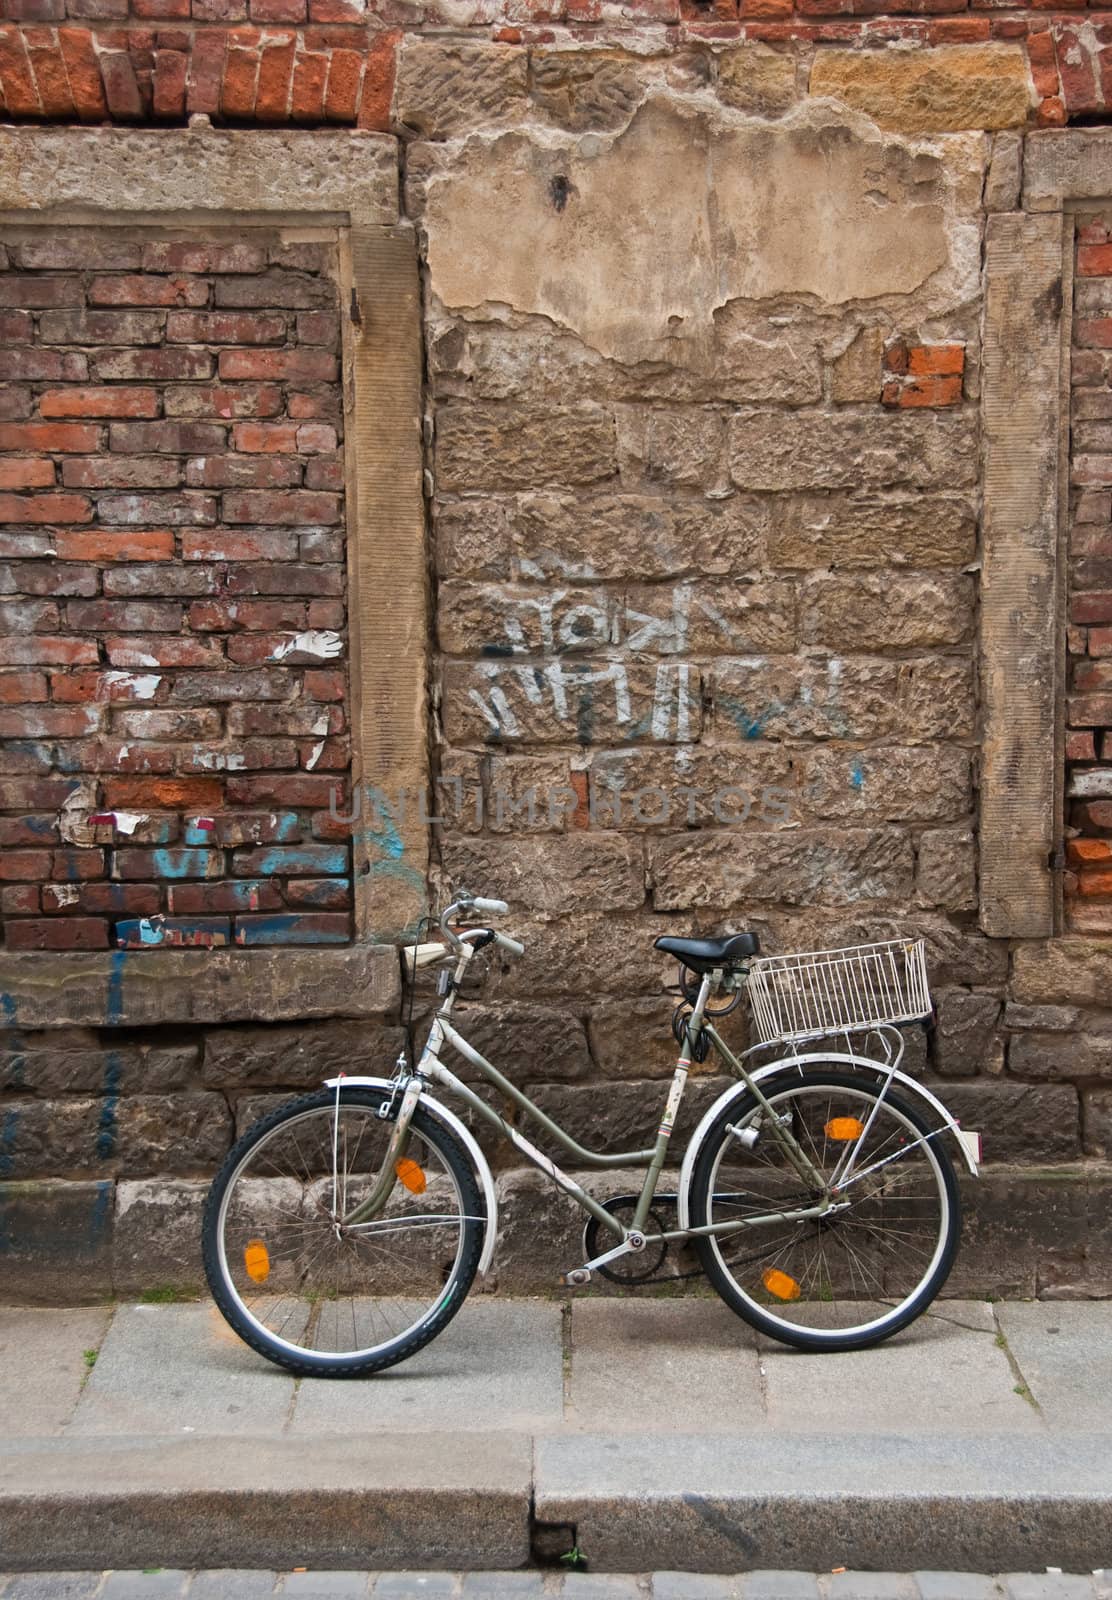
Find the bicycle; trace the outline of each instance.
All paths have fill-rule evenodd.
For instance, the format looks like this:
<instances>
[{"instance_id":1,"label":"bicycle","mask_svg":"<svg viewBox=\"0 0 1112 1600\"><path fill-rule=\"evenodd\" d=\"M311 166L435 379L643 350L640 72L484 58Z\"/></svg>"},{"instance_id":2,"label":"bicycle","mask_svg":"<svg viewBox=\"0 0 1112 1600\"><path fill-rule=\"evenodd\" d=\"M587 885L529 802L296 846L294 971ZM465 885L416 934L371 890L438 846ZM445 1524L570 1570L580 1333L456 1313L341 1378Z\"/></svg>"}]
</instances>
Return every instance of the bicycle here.
<instances>
[{"instance_id":1,"label":"bicycle","mask_svg":"<svg viewBox=\"0 0 1112 1600\"><path fill-rule=\"evenodd\" d=\"M407 973L438 965L438 1007L415 1067L401 1054L392 1077L340 1076L262 1118L237 1141L211 1186L203 1221L204 1267L215 1302L236 1333L256 1351L298 1375L349 1376L380 1371L423 1349L456 1316L478 1271L488 1271L497 1237L499 1208L491 1169L465 1122L429 1092L434 1082L459 1097L586 1212L584 1263L566 1272L562 1283L574 1289L600 1276L628 1283L672 1246L690 1242L714 1290L747 1323L782 1342L812 1351L853 1350L877 1344L921 1316L947 1280L960 1234L960 1190L944 1139L954 1137L972 1175L979 1169L980 1136L962 1130L936 1096L901 1069L904 1027L931 1015L923 941L898 940L834 951L762 958L756 935L744 932L711 939L657 938L654 947L680 961L680 999L672 1023L680 1050L654 1143L643 1150L605 1155L585 1148L467 1042L452 1024L452 1010L471 960L484 948L523 956L524 944L490 925L458 927L455 922L506 915L506 903L463 893L439 917L440 940L405 948ZM452 1049L584 1167L646 1169L640 1194L601 1203L444 1065L444 1047ZM736 1080L708 1109L688 1142L677 1181L675 1228L664 1224L657 1190L689 1072L712 1048ZM748 994L757 1042L737 1057L715 1027Z\"/></svg>"}]
</instances>

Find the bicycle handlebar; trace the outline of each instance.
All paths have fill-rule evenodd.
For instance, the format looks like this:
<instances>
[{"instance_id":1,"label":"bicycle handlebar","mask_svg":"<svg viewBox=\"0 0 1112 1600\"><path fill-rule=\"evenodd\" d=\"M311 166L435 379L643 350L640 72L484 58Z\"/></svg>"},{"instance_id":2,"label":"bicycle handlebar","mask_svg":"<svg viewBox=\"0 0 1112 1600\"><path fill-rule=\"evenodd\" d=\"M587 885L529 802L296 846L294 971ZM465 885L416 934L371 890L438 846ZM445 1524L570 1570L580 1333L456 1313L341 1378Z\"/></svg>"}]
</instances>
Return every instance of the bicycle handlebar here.
<instances>
[{"instance_id":1,"label":"bicycle handlebar","mask_svg":"<svg viewBox=\"0 0 1112 1600\"><path fill-rule=\"evenodd\" d=\"M463 891L458 899L446 908L439 920L439 926L450 947L459 953L462 947L462 941L450 924L452 918L460 912L467 913L475 911L489 915L505 915L509 909L507 902L489 898L475 897ZM525 952L524 944L511 936L492 929L493 942L511 954L521 957Z\"/></svg>"}]
</instances>

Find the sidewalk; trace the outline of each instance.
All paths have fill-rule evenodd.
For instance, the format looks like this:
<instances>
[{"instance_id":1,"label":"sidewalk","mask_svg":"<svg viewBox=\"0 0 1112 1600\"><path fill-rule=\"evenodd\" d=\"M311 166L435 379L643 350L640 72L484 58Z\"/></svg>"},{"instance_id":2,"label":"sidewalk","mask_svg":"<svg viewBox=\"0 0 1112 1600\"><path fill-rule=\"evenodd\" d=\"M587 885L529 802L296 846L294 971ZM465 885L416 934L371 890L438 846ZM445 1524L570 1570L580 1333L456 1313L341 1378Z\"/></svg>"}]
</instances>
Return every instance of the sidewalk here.
<instances>
[{"instance_id":1,"label":"sidewalk","mask_svg":"<svg viewBox=\"0 0 1112 1600\"><path fill-rule=\"evenodd\" d=\"M1089 1572L1112 1563L1112 1305L946 1301L897 1340L868 1353L817 1358L763 1342L713 1299L503 1300L474 1296L440 1339L412 1360L376 1378L354 1382L296 1381L243 1347L208 1303L0 1312L0 1569L256 1567L506 1569L528 1564L532 1545L556 1551L576 1542L597 1572L894 1569Z\"/></svg>"}]
</instances>

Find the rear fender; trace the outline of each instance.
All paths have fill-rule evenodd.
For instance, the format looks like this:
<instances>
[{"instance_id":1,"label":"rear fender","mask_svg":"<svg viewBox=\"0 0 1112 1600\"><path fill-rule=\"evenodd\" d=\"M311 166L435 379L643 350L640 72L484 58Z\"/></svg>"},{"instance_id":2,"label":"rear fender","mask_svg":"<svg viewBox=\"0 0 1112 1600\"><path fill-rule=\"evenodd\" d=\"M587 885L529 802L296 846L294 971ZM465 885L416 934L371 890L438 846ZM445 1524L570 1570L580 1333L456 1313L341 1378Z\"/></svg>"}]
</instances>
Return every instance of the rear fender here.
<instances>
[{"instance_id":1,"label":"rear fender","mask_svg":"<svg viewBox=\"0 0 1112 1600\"><path fill-rule=\"evenodd\" d=\"M486 1219L483 1248L478 1267L479 1272L485 1275L489 1269L498 1233L498 1203L493 1177L488 1163L472 1133L454 1112L423 1091L418 1103L424 1111L453 1133L467 1151L474 1163L482 1188L486 1210ZM395 1091L395 1081L376 1077L346 1075L339 1079L326 1080L327 1088L367 1087L382 1091L388 1097Z\"/></svg>"},{"instance_id":2,"label":"rear fender","mask_svg":"<svg viewBox=\"0 0 1112 1600\"><path fill-rule=\"evenodd\" d=\"M796 1068L828 1064L846 1067L869 1076L877 1083L889 1079L899 1084L906 1097L932 1112L955 1137L969 1171L974 1176L978 1175L978 1164L967 1141L976 1136L963 1134L957 1122L937 1097L911 1076L899 1070L893 1071L872 1058L848 1053L824 1051L803 1054L770 1062L749 1074L754 1083ZM748 1092L747 1085L740 1081L728 1088L709 1108L694 1131L684 1156L678 1186L678 1224L682 1229L690 1226L689 1198L691 1181L701 1146L714 1122L727 1106Z\"/></svg>"}]
</instances>

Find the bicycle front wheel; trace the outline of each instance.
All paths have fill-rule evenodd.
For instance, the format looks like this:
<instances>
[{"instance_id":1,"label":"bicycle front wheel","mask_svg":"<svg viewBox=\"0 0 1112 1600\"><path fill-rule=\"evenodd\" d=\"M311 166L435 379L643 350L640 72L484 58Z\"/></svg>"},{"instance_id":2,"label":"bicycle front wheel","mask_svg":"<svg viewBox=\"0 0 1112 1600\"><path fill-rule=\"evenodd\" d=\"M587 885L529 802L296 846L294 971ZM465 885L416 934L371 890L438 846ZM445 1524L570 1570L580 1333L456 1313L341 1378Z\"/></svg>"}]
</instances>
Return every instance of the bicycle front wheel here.
<instances>
[{"instance_id":1,"label":"bicycle front wheel","mask_svg":"<svg viewBox=\"0 0 1112 1600\"><path fill-rule=\"evenodd\" d=\"M704 1140L692 1177L691 1220L693 1227L761 1217L761 1222L733 1233L699 1238L695 1243L706 1275L727 1304L752 1326L782 1342L808 1350L850 1350L874 1345L905 1327L929 1306L948 1276L960 1235L960 1195L952 1164L933 1127L892 1089L884 1096L865 1078L835 1071L795 1069L760 1084L774 1116L788 1128L826 1183L840 1187L835 1206L827 1217L795 1220L784 1214L814 1205L823 1193L805 1186L775 1135L769 1115L750 1094L726 1107ZM758 1136L751 1150L740 1133Z\"/></svg>"},{"instance_id":2,"label":"bicycle front wheel","mask_svg":"<svg viewBox=\"0 0 1112 1600\"><path fill-rule=\"evenodd\" d=\"M256 1124L235 1144L209 1192L203 1223L203 1261L214 1300L229 1324L255 1350L299 1375L343 1377L378 1371L412 1355L437 1335L458 1311L478 1269L486 1210L471 1159L452 1133L418 1105L403 1159L397 1160L389 1199L372 1219L352 1217L378 1180L394 1120L380 1116L384 1092L353 1088L320 1091L290 1102Z\"/></svg>"}]
</instances>

